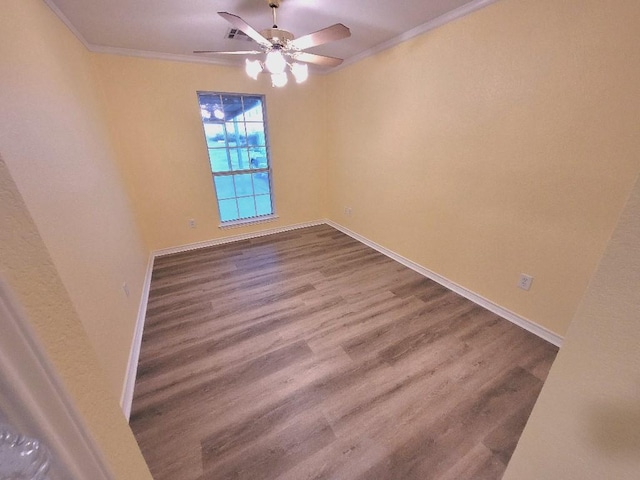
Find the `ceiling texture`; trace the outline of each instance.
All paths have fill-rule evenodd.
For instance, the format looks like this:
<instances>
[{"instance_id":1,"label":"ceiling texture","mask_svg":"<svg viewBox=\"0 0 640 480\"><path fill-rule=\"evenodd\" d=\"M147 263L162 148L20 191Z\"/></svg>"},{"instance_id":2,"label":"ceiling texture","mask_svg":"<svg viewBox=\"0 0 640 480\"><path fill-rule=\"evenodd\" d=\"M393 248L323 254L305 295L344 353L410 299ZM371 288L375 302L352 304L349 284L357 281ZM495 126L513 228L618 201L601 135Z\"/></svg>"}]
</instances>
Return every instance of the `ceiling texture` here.
<instances>
[{"instance_id":1,"label":"ceiling texture","mask_svg":"<svg viewBox=\"0 0 640 480\"><path fill-rule=\"evenodd\" d=\"M195 55L192 50L251 50L258 45L247 39L227 39L231 25L216 13L224 11L238 15L258 31L273 26L268 0L44 0L91 51L158 58L235 65L243 65L244 57L233 56ZM283 0L277 12L278 26L299 37L340 22L350 28L352 37L310 49L309 52L343 58L347 65L486 6L496 0Z\"/></svg>"}]
</instances>

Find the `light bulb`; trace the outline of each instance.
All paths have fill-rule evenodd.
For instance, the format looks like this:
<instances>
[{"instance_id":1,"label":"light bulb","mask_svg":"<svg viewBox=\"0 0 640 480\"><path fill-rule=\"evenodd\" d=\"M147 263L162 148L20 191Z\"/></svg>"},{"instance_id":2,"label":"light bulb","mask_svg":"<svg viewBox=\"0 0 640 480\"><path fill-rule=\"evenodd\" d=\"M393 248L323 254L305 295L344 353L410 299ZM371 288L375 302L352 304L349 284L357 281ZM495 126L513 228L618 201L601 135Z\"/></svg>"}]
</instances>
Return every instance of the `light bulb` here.
<instances>
[{"instance_id":1,"label":"light bulb","mask_svg":"<svg viewBox=\"0 0 640 480\"><path fill-rule=\"evenodd\" d=\"M246 72L249 76L255 80L257 80L258 74L262 72L263 68L259 60L252 60L246 59Z\"/></svg>"},{"instance_id":2,"label":"light bulb","mask_svg":"<svg viewBox=\"0 0 640 480\"><path fill-rule=\"evenodd\" d=\"M272 82L272 86L275 87L283 87L287 84L288 80L288 78L286 72L281 73L272 74L271 76Z\"/></svg>"},{"instance_id":3,"label":"light bulb","mask_svg":"<svg viewBox=\"0 0 640 480\"><path fill-rule=\"evenodd\" d=\"M265 65L268 70L273 74L279 74L284 72L286 68L287 64L286 60L280 50L274 49L269 52L266 56Z\"/></svg>"},{"instance_id":4,"label":"light bulb","mask_svg":"<svg viewBox=\"0 0 640 480\"><path fill-rule=\"evenodd\" d=\"M291 65L291 69L292 73L295 78L297 83L301 83L305 82L308 78L309 73L307 64L299 63L296 62Z\"/></svg>"}]
</instances>

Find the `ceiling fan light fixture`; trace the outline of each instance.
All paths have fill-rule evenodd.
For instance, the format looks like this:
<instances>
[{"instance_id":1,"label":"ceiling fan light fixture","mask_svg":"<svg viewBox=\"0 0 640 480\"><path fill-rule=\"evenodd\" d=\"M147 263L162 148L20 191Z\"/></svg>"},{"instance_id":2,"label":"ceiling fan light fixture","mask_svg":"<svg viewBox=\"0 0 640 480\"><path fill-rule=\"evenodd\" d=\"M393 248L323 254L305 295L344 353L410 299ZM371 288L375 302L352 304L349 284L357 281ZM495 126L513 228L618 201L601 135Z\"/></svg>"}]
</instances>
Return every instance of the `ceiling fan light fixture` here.
<instances>
[{"instance_id":1,"label":"ceiling fan light fixture","mask_svg":"<svg viewBox=\"0 0 640 480\"><path fill-rule=\"evenodd\" d=\"M218 14L228 22L236 33L241 32L247 37L259 45L260 50L231 51L195 50L196 54L241 55L257 55L264 54L264 59L256 60L245 59L245 68L247 75L256 80L261 72L270 73L273 87L284 87L288 82L288 69L298 84L305 82L309 75L308 63L329 67L335 67L341 64L343 60L339 58L307 52L305 50L338 40L348 38L351 34L349 28L339 22L335 24L297 38L290 32L278 27L276 10L279 8L281 0L266 0L273 13L273 26L259 32L240 17L229 12L219 11Z\"/></svg>"},{"instance_id":2,"label":"ceiling fan light fixture","mask_svg":"<svg viewBox=\"0 0 640 480\"><path fill-rule=\"evenodd\" d=\"M308 79L309 73L307 64L295 62L291 66L291 71L297 83L303 83Z\"/></svg>"},{"instance_id":3,"label":"ceiling fan light fixture","mask_svg":"<svg viewBox=\"0 0 640 480\"><path fill-rule=\"evenodd\" d=\"M258 76L263 70L263 66L259 60L252 60L246 59L245 66L246 73L256 81Z\"/></svg>"},{"instance_id":4,"label":"ceiling fan light fixture","mask_svg":"<svg viewBox=\"0 0 640 480\"><path fill-rule=\"evenodd\" d=\"M275 74L280 74L284 73L287 65L287 61L282 53L279 49L275 49L268 52L266 56L265 62L265 66L270 73Z\"/></svg>"},{"instance_id":5,"label":"ceiling fan light fixture","mask_svg":"<svg viewBox=\"0 0 640 480\"><path fill-rule=\"evenodd\" d=\"M288 82L288 78L286 72L281 72L283 73L276 73L271 75L272 82L272 86L280 88L285 86Z\"/></svg>"}]
</instances>

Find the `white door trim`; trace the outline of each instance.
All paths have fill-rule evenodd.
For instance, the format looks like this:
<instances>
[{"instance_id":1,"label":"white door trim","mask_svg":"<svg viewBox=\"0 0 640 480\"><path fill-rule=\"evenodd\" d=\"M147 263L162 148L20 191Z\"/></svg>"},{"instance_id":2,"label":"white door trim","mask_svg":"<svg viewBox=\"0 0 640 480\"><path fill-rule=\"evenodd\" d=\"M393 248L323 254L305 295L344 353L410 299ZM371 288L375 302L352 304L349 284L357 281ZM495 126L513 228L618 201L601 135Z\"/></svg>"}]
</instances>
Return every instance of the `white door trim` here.
<instances>
[{"instance_id":1,"label":"white door trim","mask_svg":"<svg viewBox=\"0 0 640 480\"><path fill-rule=\"evenodd\" d=\"M36 337L22 309L5 282L0 280L0 408L11 424L21 433L37 439L44 443L52 455L53 466L50 478L63 480L110 480L114 479L101 453L87 429L82 418L75 408L59 377Z\"/></svg>"}]
</instances>

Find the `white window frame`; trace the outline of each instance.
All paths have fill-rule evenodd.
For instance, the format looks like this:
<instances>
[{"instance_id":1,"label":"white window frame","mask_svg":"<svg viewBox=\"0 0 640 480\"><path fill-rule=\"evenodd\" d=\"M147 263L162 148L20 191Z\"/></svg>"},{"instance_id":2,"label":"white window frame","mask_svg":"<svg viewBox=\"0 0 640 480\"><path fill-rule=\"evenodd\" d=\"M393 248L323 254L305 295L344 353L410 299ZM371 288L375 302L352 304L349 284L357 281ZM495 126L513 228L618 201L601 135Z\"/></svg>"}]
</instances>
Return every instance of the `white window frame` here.
<instances>
[{"instance_id":1,"label":"white window frame","mask_svg":"<svg viewBox=\"0 0 640 480\"><path fill-rule=\"evenodd\" d=\"M212 168L209 153L210 148L207 140L205 128L205 123L201 115L201 119L205 141L205 146L207 149L207 159L211 172L213 185L220 221L219 228L230 228L252 224L271 221L277 218L275 204L273 182L273 177L272 160L268 127L268 121L265 95L259 94L230 92L208 91L197 91L198 105L200 108L200 95L212 95L240 97L258 97L261 99L262 113L262 122L264 129L265 143L264 147L266 151L267 161L267 167L263 168L252 168L240 170L233 170L222 172L214 172ZM232 220L223 221L219 198L215 181L216 177L234 176L246 174L255 174L258 173L267 173L269 181L269 192L271 207L271 214L258 215ZM227 155L230 156L230 150L238 147L230 147L227 141L227 122L222 122L225 133L225 140ZM255 202L255 190L252 196Z\"/></svg>"}]
</instances>

